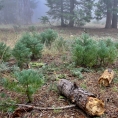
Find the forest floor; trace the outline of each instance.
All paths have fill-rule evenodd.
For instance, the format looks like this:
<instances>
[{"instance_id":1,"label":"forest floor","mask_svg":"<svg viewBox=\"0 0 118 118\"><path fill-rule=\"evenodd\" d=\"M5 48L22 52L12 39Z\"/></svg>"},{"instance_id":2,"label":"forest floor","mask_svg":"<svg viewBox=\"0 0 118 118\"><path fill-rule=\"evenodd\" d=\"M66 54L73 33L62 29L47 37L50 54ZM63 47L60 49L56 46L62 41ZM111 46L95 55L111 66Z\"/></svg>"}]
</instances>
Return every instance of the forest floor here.
<instances>
[{"instance_id":1,"label":"forest floor","mask_svg":"<svg viewBox=\"0 0 118 118\"><path fill-rule=\"evenodd\" d=\"M59 94L59 93L56 86L57 80L57 78L61 78L60 79L64 78L77 83L77 85L86 90L96 95L100 99L104 101L105 105L105 112L102 116L94 118L118 118L118 60L111 65L108 65L108 67L91 68L91 69L86 68L82 67L74 67L71 58L70 52L65 52L61 53L61 51L57 53L51 53L45 52L40 60L35 61L35 62L40 63L46 63L48 69L45 70L45 75L47 79L45 84L33 95L33 101L30 105L34 106L47 108L48 107L56 108L57 107L63 107L67 105L71 105L71 102L66 98ZM76 37L80 35L86 30L86 32L90 34L90 36L95 37L97 41L100 38L104 38L109 37L113 39L114 40L118 41L118 30L113 29L93 28L70 28L52 27L52 29L56 30L59 34L59 36L63 37L67 40L73 37ZM73 107L73 108L58 110L55 109L51 110L33 110L29 112L23 112L19 118L91 118L88 116L81 110L77 107ZM17 32L13 29L0 29L0 40L4 42L10 46L13 47L15 43L20 37L23 32L25 32L25 28L24 30L18 30ZM114 70L115 72L115 77L109 87L102 87L98 85L98 80L106 68L110 68ZM0 94L1 96L4 92L7 97L8 97L19 102L19 104L25 104L27 99L25 95L22 95L15 92L10 91L6 89L1 85L0 86ZM3 118L9 118L12 116L11 113L4 113L0 112L0 117ZM1 73L0 78L8 77L10 78L12 73L4 72L6 73ZM81 75L81 77L73 74L72 71L77 69L80 69ZM47 28L41 27L43 28L37 28L37 32L40 32ZM0 101L4 100L0 96ZM37 70L40 67L36 67Z\"/></svg>"}]
</instances>

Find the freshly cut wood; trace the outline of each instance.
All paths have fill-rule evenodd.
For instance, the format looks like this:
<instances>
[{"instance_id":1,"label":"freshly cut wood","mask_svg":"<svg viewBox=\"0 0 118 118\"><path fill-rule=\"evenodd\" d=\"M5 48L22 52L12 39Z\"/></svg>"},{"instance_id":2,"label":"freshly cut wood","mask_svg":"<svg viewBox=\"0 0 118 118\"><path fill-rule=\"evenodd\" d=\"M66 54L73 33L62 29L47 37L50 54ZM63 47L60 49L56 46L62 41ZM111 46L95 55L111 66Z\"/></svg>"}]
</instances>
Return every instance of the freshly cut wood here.
<instances>
[{"instance_id":1,"label":"freshly cut wood","mask_svg":"<svg viewBox=\"0 0 118 118\"><path fill-rule=\"evenodd\" d=\"M87 91L83 90L83 89L78 87L76 84L69 81L65 79L61 79L61 81L60 79L57 85L58 89L62 95L63 94L66 97L71 100L72 103L74 103L88 114L91 116L99 116L103 114L105 110L104 106L105 108L105 106L103 101L98 99L97 99L95 95Z\"/></svg>"},{"instance_id":2,"label":"freshly cut wood","mask_svg":"<svg viewBox=\"0 0 118 118\"><path fill-rule=\"evenodd\" d=\"M114 71L111 69L106 69L99 79L98 82L99 84L105 86L109 86L113 79L115 74L114 75Z\"/></svg>"}]
</instances>

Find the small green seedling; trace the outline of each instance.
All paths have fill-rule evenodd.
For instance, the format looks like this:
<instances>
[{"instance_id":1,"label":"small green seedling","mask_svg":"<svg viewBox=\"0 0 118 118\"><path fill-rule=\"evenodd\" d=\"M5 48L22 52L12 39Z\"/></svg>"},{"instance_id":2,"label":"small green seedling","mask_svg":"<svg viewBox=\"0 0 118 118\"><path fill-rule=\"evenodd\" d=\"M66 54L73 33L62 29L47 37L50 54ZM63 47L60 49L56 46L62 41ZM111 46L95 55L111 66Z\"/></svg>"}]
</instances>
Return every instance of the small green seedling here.
<instances>
[{"instance_id":1,"label":"small green seedling","mask_svg":"<svg viewBox=\"0 0 118 118\"><path fill-rule=\"evenodd\" d=\"M15 73L15 77L16 81L11 81L7 79L4 79L3 81L3 85L8 88L8 89L13 90L17 92L19 92L26 95L28 99L28 102L31 102L32 100L32 96L36 91L37 90L43 85L44 81L44 77L35 70L31 69L27 69L29 70L22 70L21 72L17 72Z\"/></svg>"}]
</instances>

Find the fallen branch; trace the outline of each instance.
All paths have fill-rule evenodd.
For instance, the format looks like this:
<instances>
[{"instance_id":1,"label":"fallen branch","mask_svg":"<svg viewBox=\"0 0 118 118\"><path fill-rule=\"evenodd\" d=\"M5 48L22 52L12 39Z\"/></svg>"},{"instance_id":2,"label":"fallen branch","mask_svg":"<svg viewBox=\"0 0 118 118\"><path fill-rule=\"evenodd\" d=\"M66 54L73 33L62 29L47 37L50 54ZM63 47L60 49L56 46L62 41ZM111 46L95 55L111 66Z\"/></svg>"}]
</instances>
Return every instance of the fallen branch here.
<instances>
[{"instance_id":1,"label":"fallen branch","mask_svg":"<svg viewBox=\"0 0 118 118\"><path fill-rule=\"evenodd\" d=\"M75 107L77 105L74 105L74 104L61 107L38 107L30 105L20 104L14 104L7 103L3 104L0 104L0 106L15 106L24 107L31 108L37 110L56 110L67 109Z\"/></svg>"},{"instance_id":2,"label":"fallen branch","mask_svg":"<svg viewBox=\"0 0 118 118\"><path fill-rule=\"evenodd\" d=\"M26 112L29 112L33 110L62 110L76 107L76 105L72 104L73 105L68 105L61 107L45 107L47 108L43 107L38 107L30 105L20 104L14 104L14 106L20 106L12 113L11 118L21 117L22 114ZM92 118L86 114L84 114L82 113L84 112L80 109L79 109L81 114L83 114L84 117L85 115L85 118ZM1 106L7 105L6 106L6 107L12 105L13 107L13 105L9 103L4 103L6 104L0 105Z\"/></svg>"},{"instance_id":3,"label":"fallen branch","mask_svg":"<svg viewBox=\"0 0 118 118\"><path fill-rule=\"evenodd\" d=\"M45 107L47 108L43 107L38 107L30 105L20 104L16 104L16 106L25 107L31 108L37 110L54 110L67 109L75 107L77 105L69 105L61 107Z\"/></svg>"},{"instance_id":4,"label":"fallen branch","mask_svg":"<svg viewBox=\"0 0 118 118\"><path fill-rule=\"evenodd\" d=\"M105 106L102 100L97 99L95 95L87 91L83 90L83 89L78 87L75 83L71 83L71 82L65 79L61 79L60 81L59 79L58 85L58 89L60 92L62 94L72 101L72 103L74 103L88 114L91 116L100 116L104 113L105 109L104 106L105 108Z\"/></svg>"},{"instance_id":5,"label":"fallen branch","mask_svg":"<svg viewBox=\"0 0 118 118\"><path fill-rule=\"evenodd\" d=\"M20 104L15 104L13 105L9 103L4 103L6 104L0 105L0 106L4 106L4 105L8 106L12 105L13 106L20 106L13 112L12 117L13 118L22 116L20 115L23 114L25 112L29 112L33 110L59 110L72 108L76 106L77 105L69 105L61 107L45 107L47 108L43 107L38 107L30 105Z\"/></svg>"}]
</instances>

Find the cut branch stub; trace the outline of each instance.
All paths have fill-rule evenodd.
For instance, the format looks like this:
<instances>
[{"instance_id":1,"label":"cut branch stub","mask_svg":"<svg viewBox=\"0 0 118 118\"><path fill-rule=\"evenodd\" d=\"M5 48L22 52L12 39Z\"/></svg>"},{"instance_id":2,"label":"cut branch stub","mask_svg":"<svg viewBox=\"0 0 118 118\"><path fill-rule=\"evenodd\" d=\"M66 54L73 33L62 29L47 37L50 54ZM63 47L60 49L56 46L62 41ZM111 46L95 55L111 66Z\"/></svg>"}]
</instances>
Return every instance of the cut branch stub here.
<instances>
[{"instance_id":1,"label":"cut branch stub","mask_svg":"<svg viewBox=\"0 0 118 118\"><path fill-rule=\"evenodd\" d=\"M99 79L98 82L99 84L105 86L109 86L113 79L115 74L114 75L114 71L111 69L106 69Z\"/></svg>"},{"instance_id":2,"label":"cut branch stub","mask_svg":"<svg viewBox=\"0 0 118 118\"><path fill-rule=\"evenodd\" d=\"M105 110L104 106L105 108L105 106L103 102L103 101L100 100L96 98L97 97L93 94L84 90L83 89L78 87L75 83L71 83L71 82L65 79L61 79L61 81L60 79L57 85L58 89L60 92L62 94L69 99L74 103L88 114L91 116L99 116L103 114Z\"/></svg>"}]
</instances>

